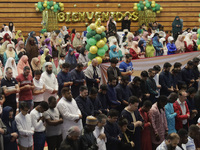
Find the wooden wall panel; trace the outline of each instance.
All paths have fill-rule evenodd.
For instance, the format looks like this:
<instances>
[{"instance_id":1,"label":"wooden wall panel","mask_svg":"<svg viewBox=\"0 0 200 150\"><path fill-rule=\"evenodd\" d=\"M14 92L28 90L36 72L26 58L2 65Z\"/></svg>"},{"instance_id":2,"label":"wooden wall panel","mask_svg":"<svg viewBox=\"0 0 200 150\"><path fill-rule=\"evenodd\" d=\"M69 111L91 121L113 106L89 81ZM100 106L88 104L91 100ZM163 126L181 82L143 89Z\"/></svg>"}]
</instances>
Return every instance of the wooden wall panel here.
<instances>
[{"instance_id":1,"label":"wooden wall panel","mask_svg":"<svg viewBox=\"0 0 200 150\"><path fill-rule=\"evenodd\" d=\"M8 24L8 22L13 21L17 30L19 29L23 31L25 38L30 31L35 31L38 33L41 29L42 14L36 12L34 4L40 0L0 0L0 24L4 23ZM171 30L171 25L173 21L175 16L180 16L184 21L184 29L188 28L198 27L200 23L198 21L198 16L200 12L200 0L159 0L155 2L160 4L164 9L161 13L157 15L156 20L160 23L165 26L165 30ZM89 0L74 0L73 2L69 0L53 0L59 2L63 2L65 6L65 12L84 12L89 11L89 12L93 11L106 12L122 12L129 11L133 12L133 4L139 0ZM86 28L84 22L79 22L77 23L59 23L59 27L65 25L69 27L70 29L75 28L79 32L83 32ZM138 22L131 22L131 31L133 32L138 29ZM117 21L117 28L120 29L121 27L121 23ZM117 8L118 4L121 4L121 8ZM103 22L103 25L106 25L106 22ZM78 5L74 8L74 4ZM97 4L101 5L97 8Z\"/></svg>"}]
</instances>

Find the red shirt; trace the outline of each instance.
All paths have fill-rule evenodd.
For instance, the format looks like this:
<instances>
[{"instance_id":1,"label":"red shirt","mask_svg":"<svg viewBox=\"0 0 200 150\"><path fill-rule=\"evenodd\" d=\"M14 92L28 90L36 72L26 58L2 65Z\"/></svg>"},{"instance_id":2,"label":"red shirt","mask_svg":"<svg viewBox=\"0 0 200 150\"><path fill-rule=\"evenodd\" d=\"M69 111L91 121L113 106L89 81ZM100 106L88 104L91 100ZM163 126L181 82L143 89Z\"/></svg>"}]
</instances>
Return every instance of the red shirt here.
<instances>
[{"instance_id":1,"label":"red shirt","mask_svg":"<svg viewBox=\"0 0 200 150\"><path fill-rule=\"evenodd\" d=\"M19 84L20 82L20 87L22 87L26 85L30 85L33 86L33 79L31 75L29 74L27 78L22 74L21 74L17 76L16 79L18 82ZM19 97L19 101L33 100L32 99L32 90L30 89L23 89L25 90L20 90Z\"/></svg>"}]
</instances>

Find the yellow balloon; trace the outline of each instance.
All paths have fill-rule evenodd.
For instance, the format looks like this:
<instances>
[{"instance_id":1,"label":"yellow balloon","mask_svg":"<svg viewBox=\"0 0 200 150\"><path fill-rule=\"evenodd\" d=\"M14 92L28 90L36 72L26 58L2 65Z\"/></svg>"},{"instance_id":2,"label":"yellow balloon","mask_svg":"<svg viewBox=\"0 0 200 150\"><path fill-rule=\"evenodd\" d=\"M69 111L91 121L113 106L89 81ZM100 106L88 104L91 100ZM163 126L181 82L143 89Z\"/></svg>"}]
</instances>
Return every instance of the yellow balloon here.
<instances>
[{"instance_id":1,"label":"yellow balloon","mask_svg":"<svg viewBox=\"0 0 200 150\"><path fill-rule=\"evenodd\" d=\"M102 30L99 26L97 29L96 27L96 32L99 34L103 33L102 32Z\"/></svg>"},{"instance_id":2,"label":"yellow balloon","mask_svg":"<svg viewBox=\"0 0 200 150\"><path fill-rule=\"evenodd\" d=\"M95 30L96 26L95 23L91 23L90 26L91 29L94 30Z\"/></svg>"},{"instance_id":3,"label":"yellow balloon","mask_svg":"<svg viewBox=\"0 0 200 150\"><path fill-rule=\"evenodd\" d=\"M160 11L164 10L163 9L163 7L160 7Z\"/></svg>"},{"instance_id":4,"label":"yellow balloon","mask_svg":"<svg viewBox=\"0 0 200 150\"><path fill-rule=\"evenodd\" d=\"M61 7L61 11L64 11L64 7Z\"/></svg>"},{"instance_id":5,"label":"yellow balloon","mask_svg":"<svg viewBox=\"0 0 200 150\"><path fill-rule=\"evenodd\" d=\"M53 5L57 4L55 3L57 2L53 2Z\"/></svg>"},{"instance_id":6,"label":"yellow balloon","mask_svg":"<svg viewBox=\"0 0 200 150\"><path fill-rule=\"evenodd\" d=\"M52 6L51 9L52 11L54 8L54 6Z\"/></svg>"},{"instance_id":7,"label":"yellow balloon","mask_svg":"<svg viewBox=\"0 0 200 150\"><path fill-rule=\"evenodd\" d=\"M98 62L98 64L101 64L102 62L102 58L99 56L95 57L95 58Z\"/></svg>"},{"instance_id":8,"label":"yellow balloon","mask_svg":"<svg viewBox=\"0 0 200 150\"><path fill-rule=\"evenodd\" d=\"M200 50L200 45L198 45L198 50Z\"/></svg>"},{"instance_id":9,"label":"yellow balloon","mask_svg":"<svg viewBox=\"0 0 200 150\"><path fill-rule=\"evenodd\" d=\"M153 4L155 4L155 1L152 1Z\"/></svg>"},{"instance_id":10,"label":"yellow balloon","mask_svg":"<svg viewBox=\"0 0 200 150\"><path fill-rule=\"evenodd\" d=\"M61 7L64 7L64 4L63 3L59 3L60 8Z\"/></svg>"},{"instance_id":11,"label":"yellow balloon","mask_svg":"<svg viewBox=\"0 0 200 150\"><path fill-rule=\"evenodd\" d=\"M198 20L200 23L200 18Z\"/></svg>"},{"instance_id":12,"label":"yellow balloon","mask_svg":"<svg viewBox=\"0 0 200 150\"><path fill-rule=\"evenodd\" d=\"M39 4L35 3L35 7L39 6L37 5Z\"/></svg>"},{"instance_id":13,"label":"yellow balloon","mask_svg":"<svg viewBox=\"0 0 200 150\"><path fill-rule=\"evenodd\" d=\"M137 3L134 3L134 6L137 6Z\"/></svg>"},{"instance_id":14,"label":"yellow balloon","mask_svg":"<svg viewBox=\"0 0 200 150\"><path fill-rule=\"evenodd\" d=\"M44 3L43 6L46 7L47 7L47 3Z\"/></svg>"},{"instance_id":15,"label":"yellow balloon","mask_svg":"<svg viewBox=\"0 0 200 150\"><path fill-rule=\"evenodd\" d=\"M105 27L103 26L100 27L102 31L103 33L105 31Z\"/></svg>"},{"instance_id":16,"label":"yellow balloon","mask_svg":"<svg viewBox=\"0 0 200 150\"><path fill-rule=\"evenodd\" d=\"M44 3L47 3L47 1L45 0Z\"/></svg>"},{"instance_id":17,"label":"yellow balloon","mask_svg":"<svg viewBox=\"0 0 200 150\"><path fill-rule=\"evenodd\" d=\"M146 3L144 0L143 4L145 5Z\"/></svg>"},{"instance_id":18,"label":"yellow balloon","mask_svg":"<svg viewBox=\"0 0 200 150\"><path fill-rule=\"evenodd\" d=\"M91 46L90 49L89 49L91 54L96 54L98 50L97 46Z\"/></svg>"},{"instance_id":19,"label":"yellow balloon","mask_svg":"<svg viewBox=\"0 0 200 150\"><path fill-rule=\"evenodd\" d=\"M160 13L160 11L155 12L158 13Z\"/></svg>"},{"instance_id":20,"label":"yellow balloon","mask_svg":"<svg viewBox=\"0 0 200 150\"><path fill-rule=\"evenodd\" d=\"M137 10L137 6L133 6L135 7L132 9Z\"/></svg>"},{"instance_id":21,"label":"yellow balloon","mask_svg":"<svg viewBox=\"0 0 200 150\"><path fill-rule=\"evenodd\" d=\"M39 12L39 8L36 8L36 11Z\"/></svg>"},{"instance_id":22,"label":"yellow balloon","mask_svg":"<svg viewBox=\"0 0 200 150\"><path fill-rule=\"evenodd\" d=\"M199 37L199 34L197 34L197 37Z\"/></svg>"},{"instance_id":23,"label":"yellow balloon","mask_svg":"<svg viewBox=\"0 0 200 150\"><path fill-rule=\"evenodd\" d=\"M106 44L107 42L107 38L105 37L104 36L103 40Z\"/></svg>"},{"instance_id":24,"label":"yellow balloon","mask_svg":"<svg viewBox=\"0 0 200 150\"><path fill-rule=\"evenodd\" d=\"M98 41L96 45L97 45L98 48L100 48L104 47L105 43L104 40L99 40L101 41Z\"/></svg>"},{"instance_id":25,"label":"yellow balloon","mask_svg":"<svg viewBox=\"0 0 200 150\"><path fill-rule=\"evenodd\" d=\"M147 7L144 7L145 10L147 10Z\"/></svg>"},{"instance_id":26,"label":"yellow balloon","mask_svg":"<svg viewBox=\"0 0 200 150\"><path fill-rule=\"evenodd\" d=\"M155 4L152 3L151 6L154 7L155 7Z\"/></svg>"},{"instance_id":27,"label":"yellow balloon","mask_svg":"<svg viewBox=\"0 0 200 150\"><path fill-rule=\"evenodd\" d=\"M93 62L91 61L89 61L88 64L88 66Z\"/></svg>"}]
</instances>

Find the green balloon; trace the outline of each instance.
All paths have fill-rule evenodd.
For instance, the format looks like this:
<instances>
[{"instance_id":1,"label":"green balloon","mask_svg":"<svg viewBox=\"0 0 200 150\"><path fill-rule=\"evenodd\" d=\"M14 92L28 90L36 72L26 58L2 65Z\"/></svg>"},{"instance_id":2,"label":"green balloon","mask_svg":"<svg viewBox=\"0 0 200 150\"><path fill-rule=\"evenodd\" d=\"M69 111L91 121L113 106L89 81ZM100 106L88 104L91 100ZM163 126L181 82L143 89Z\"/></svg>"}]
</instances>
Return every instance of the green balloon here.
<instances>
[{"instance_id":1,"label":"green balloon","mask_svg":"<svg viewBox=\"0 0 200 150\"><path fill-rule=\"evenodd\" d=\"M95 58L97 55L95 54L91 54L89 51L88 56L88 58L91 60Z\"/></svg>"},{"instance_id":2,"label":"green balloon","mask_svg":"<svg viewBox=\"0 0 200 150\"><path fill-rule=\"evenodd\" d=\"M53 1L50 1L49 4L51 8L53 5Z\"/></svg>"},{"instance_id":3,"label":"green balloon","mask_svg":"<svg viewBox=\"0 0 200 150\"><path fill-rule=\"evenodd\" d=\"M38 5L38 8L41 9L42 7L42 5Z\"/></svg>"},{"instance_id":4,"label":"green balloon","mask_svg":"<svg viewBox=\"0 0 200 150\"><path fill-rule=\"evenodd\" d=\"M57 9L52 10L55 12L57 12Z\"/></svg>"},{"instance_id":5,"label":"green balloon","mask_svg":"<svg viewBox=\"0 0 200 150\"><path fill-rule=\"evenodd\" d=\"M58 7L58 5L56 3L54 6L54 9L57 9Z\"/></svg>"},{"instance_id":6,"label":"green balloon","mask_svg":"<svg viewBox=\"0 0 200 150\"><path fill-rule=\"evenodd\" d=\"M88 40L88 44L92 45L92 46L96 45L97 41L93 38L91 38Z\"/></svg>"},{"instance_id":7,"label":"green balloon","mask_svg":"<svg viewBox=\"0 0 200 150\"><path fill-rule=\"evenodd\" d=\"M154 7L152 9L154 13L156 10L156 8Z\"/></svg>"},{"instance_id":8,"label":"green balloon","mask_svg":"<svg viewBox=\"0 0 200 150\"><path fill-rule=\"evenodd\" d=\"M47 8L48 9L52 8L48 5Z\"/></svg>"},{"instance_id":9,"label":"green balloon","mask_svg":"<svg viewBox=\"0 0 200 150\"><path fill-rule=\"evenodd\" d=\"M150 3L146 3L146 7L149 8L150 7Z\"/></svg>"},{"instance_id":10,"label":"green balloon","mask_svg":"<svg viewBox=\"0 0 200 150\"><path fill-rule=\"evenodd\" d=\"M92 30L89 25L87 28L88 33L89 32Z\"/></svg>"},{"instance_id":11,"label":"green balloon","mask_svg":"<svg viewBox=\"0 0 200 150\"><path fill-rule=\"evenodd\" d=\"M101 38L102 38L106 37L106 33L104 32L101 33Z\"/></svg>"},{"instance_id":12,"label":"green balloon","mask_svg":"<svg viewBox=\"0 0 200 150\"><path fill-rule=\"evenodd\" d=\"M89 51L89 50L91 46L92 45L87 44L85 47L85 49Z\"/></svg>"},{"instance_id":13,"label":"green balloon","mask_svg":"<svg viewBox=\"0 0 200 150\"><path fill-rule=\"evenodd\" d=\"M56 9L61 10L61 8L59 7Z\"/></svg>"},{"instance_id":14,"label":"green balloon","mask_svg":"<svg viewBox=\"0 0 200 150\"><path fill-rule=\"evenodd\" d=\"M140 6L141 10L144 10L144 5L142 5Z\"/></svg>"},{"instance_id":15,"label":"green balloon","mask_svg":"<svg viewBox=\"0 0 200 150\"><path fill-rule=\"evenodd\" d=\"M138 11L141 11L141 8L138 8Z\"/></svg>"},{"instance_id":16,"label":"green balloon","mask_svg":"<svg viewBox=\"0 0 200 150\"><path fill-rule=\"evenodd\" d=\"M91 29L90 33L93 37L94 36L96 35L96 31L92 30Z\"/></svg>"},{"instance_id":17,"label":"green balloon","mask_svg":"<svg viewBox=\"0 0 200 150\"><path fill-rule=\"evenodd\" d=\"M99 41L101 39L101 35L97 34L96 34L94 38L97 40L95 41Z\"/></svg>"},{"instance_id":18,"label":"green balloon","mask_svg":"<svg viewBox=\"0 0 200 150\"><path fill-rule=\"evenodd\" d=\"M141 4L143 4L143 1L138 2Z\"/></svg>"},{"instance_id":19,"label":"green balloon","mask_svg":"<svg viewBox=\"0 0 200 150\"><path fill-rule=\"evenodd\" d=\"M105 51L106 52L103 48L99 48L97 52L98 55L101 56L105 55Z\"/></svg>"},{"instance_id":20,"label":"green balloon","mask_svg":"<svg viewBox=\"0 0 200 150\"><path fill-rule=\"evenodd\" d=\"M50 3L49 0L48 2L47 0L47 7Z\"/></svg>"},{"instance_id":21,"label":"green balloon","mask_svg":"<svg viewBox=\"0 0 200 150\"><path fill-rule=\"evenodd\" d=\"M86 35L86 36L88 39L92 37L91 33L89 31Z\"/></svg>"},{"instance_id":22,"label":"green balloon","mask_svg":"<svg viewBox=\"0 0 200 150\"><path fill-rule=\"evenodd\" d=\"M139 4L138 2L137 7L140 8L140 3Z\"/></svg>"},{"instance_id":23,"label":"green balloon","mask_svg":"<svg viewBox=\"0 0 200 150\"><path fill-rule=\"evenodd\" d=\"M106 52L108 49L108 47L106 43L103 48Z\"/></svg>"},{"instance_id":24,"label":"green balloon","mask_svg":"<svg viewBox=\"0 0 200 150\"><path fill-rule=\"evenodd\" d=\"M200 34L200 29L199 30L198 28L197 33Z\"/></svg>"},{"instance_id":25,"label":"green balloon","mask_svg":"<svg viewBox=\"0 0 200 150\"><path fill-rule=\"evenodd\" d=\"M198 38L200 41L200 34Z\"/></svg>"}]
</instances>

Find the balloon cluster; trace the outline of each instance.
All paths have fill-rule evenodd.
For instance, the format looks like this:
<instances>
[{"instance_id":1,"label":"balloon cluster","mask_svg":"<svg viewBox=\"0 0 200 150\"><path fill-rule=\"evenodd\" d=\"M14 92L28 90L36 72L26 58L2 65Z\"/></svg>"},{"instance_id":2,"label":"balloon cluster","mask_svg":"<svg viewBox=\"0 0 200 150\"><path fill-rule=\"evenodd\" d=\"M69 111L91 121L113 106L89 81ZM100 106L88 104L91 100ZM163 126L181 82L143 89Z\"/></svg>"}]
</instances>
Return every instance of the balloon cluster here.
<instances>
[{"instance_id":1,"label":"balloon cluster","mask_svg":"<svg viewBox=\"0 0 200 150\"><path fill-rule=\"evenodd\" d=\"M161 6L154 1L151 2L147 0L143 1L141 1L143 0L139 1L139 3L134 3L134 5L133 9L136 11L143 11L149 9L147 10L152 10L153 12L160 13L161 10L162 12L163 8Z\"/></svg>"},{"instance_id":2,"label":"balloon cluster","mask_svg":"<svg viewBox=\"0 0 200 150\"><path fill-rule=\"evenodd\" d=\"M88 56L88 58L91 60L95 58L98 62L100 65L102 62L102 58L103 58L105 54L108 49L108 46L106 44L107 40L106 38L105 27L103 26L101 26L101 21L99 17L95 23L91 23L87 28L87 35L86 33L87 41L87 45L84 47L89 51Z\"/></svg>"},{"instance_id":3,"label":"balloon cluster","mask_svg":"<svg viewBox=\"0 0 200 150\"><path fill-rule=\"evenodd\" d=\"M41 12L46 9L47 10L51 10L55 12L62 11L64 11L64 4L60 2L58 3L51 1L44 0L46 1L42 2L35 3L36 11L39 12L40 11Z\"/></svg>"},{"instance_id":4,"label":"balloon cluster","mask_svg":"<svg viewBox=\"0 0 200 150\"><path fill-rule=\"evenodd\" d=\"M200 49L200 27L197 31L197 39L198 37L196 44L197 42L198 48L199 51Z\"/></svg>"}]
</instances>

